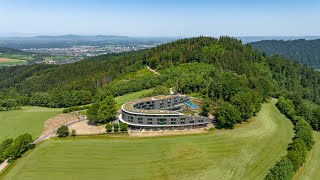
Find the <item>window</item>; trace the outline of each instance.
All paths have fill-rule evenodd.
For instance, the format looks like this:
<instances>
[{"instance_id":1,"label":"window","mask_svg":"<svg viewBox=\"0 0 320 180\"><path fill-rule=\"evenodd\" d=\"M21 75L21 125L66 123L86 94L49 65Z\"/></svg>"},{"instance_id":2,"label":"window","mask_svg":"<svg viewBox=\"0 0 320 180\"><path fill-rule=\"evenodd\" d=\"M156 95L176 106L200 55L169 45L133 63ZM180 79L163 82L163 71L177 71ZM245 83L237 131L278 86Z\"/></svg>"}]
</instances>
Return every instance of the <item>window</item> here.
<instances>
[{"instance_id":1,"label":"window","mask_svg":"<svg viewBox=\"0 0 320 180\"><path fill-rule=\"evenodd\" d=\"M129 122L133 123L133 117L130 117L129 115L128 120L129 118Z\"/></svg>"},{"instance_id":2,"label":"window","mask_svg":"<svg viewBox=\"0 0 320 180\"><path fill-rule=\"evenodd\" d=\"M141 124L143 123L143 118L138 118L138 123Z\"/></svg>"},{"instance_id":3,"label":"window","mask_svg":"<svg viewBox=\"0 0 320 180\"><path fill-rule=\"evenodd\" d=\"M148 119L148 124L153 124L153 122L152 118L148 118L147 121Z\"/></svg>"},{"instance_id":4,"label":"window","mask_svg":"<svg viewBox=\"0 0 320 180\"><path fill-rule=\"evenodd\" d=\"M166 124L166 119L160 118L158 119L157 120L157 124L161 125Z\"/></svg>"},{"instance_id":5,"label":"window","mask_svg":"<svg viewBox=\"0 0 320 180\"><path fill-rule=\"evenodd\" d=\"M190 121L191 124L195 122L194 121Z\"/></svg>"}]
</instances>

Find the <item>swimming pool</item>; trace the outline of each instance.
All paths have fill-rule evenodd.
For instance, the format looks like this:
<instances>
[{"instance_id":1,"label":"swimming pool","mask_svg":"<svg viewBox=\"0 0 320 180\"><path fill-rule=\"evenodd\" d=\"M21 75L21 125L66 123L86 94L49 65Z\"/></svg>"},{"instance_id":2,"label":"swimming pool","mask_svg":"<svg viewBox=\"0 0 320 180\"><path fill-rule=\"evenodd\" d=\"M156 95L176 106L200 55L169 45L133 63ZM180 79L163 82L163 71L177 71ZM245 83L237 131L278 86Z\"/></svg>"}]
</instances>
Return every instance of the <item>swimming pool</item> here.
<instances>
[{"instance_id":1,"label":"swimming pool","mask_svg":"<svg viewBox=\"0 0 320 180\"><path fill-rule=\"evenodd\" d=\"M190 107L193 109L197 109L199 107L197 106L191 102L189 101L184 102Z\"/></svg>"}]
</instances>

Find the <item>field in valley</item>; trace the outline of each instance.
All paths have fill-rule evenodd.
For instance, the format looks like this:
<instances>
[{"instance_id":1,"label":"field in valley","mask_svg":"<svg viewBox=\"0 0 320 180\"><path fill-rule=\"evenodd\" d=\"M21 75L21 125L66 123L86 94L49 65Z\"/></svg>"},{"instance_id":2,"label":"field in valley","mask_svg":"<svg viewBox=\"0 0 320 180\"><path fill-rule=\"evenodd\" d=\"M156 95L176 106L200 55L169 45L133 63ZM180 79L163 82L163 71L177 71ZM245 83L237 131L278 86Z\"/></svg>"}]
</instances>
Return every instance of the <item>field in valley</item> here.
<instances>
[{"instance_id":1,"label":"field in valley","mask_svg":"<svg viewBox=\"0 0 320 180\"><path fill-rule=\"evenodd\" d=\"M22 107L22 109L20 110L16 110L0 112L0 142L5 139L8 138L14 138L23 133L29 133L34 137L32 138L37 138L41 133L43 130L43 124L47 119L56 115L62 112L62 110L60 109L56 109L39 107L25 106L27 107Z\"/></svg>"},{"instance_id":2,"label":"field in valley","mask_svg":"<svg viewBox=\"0 0 320 180\"><path fill-rule=\"evenodd\" d=\"M26 61L24 60L15 59L7 58L0 57L0 66L6 66L15 65L19 65L26 64Z\"/></svg>"},{"instance_id":3,"label":"field in valley","mask_svg":"<svg viewBox=\"0 0 320 180\"><path fill-rule=\"evenodd\" d=\"M0 177L2 179L100 179L212 179L263 179L270 169L281 156L285 155L288 143L290 143L293 135L293 126L289 120L276 109L275 104L276 100L274 98L270 103L264 104L257 116L248 123L237 126L234 130L215 130L207 134L197 135L143 138L103 136L81 137L49 140L39 145L33 150L29 152L22 158L13 163Z\"/></svg>"}]
</instances>

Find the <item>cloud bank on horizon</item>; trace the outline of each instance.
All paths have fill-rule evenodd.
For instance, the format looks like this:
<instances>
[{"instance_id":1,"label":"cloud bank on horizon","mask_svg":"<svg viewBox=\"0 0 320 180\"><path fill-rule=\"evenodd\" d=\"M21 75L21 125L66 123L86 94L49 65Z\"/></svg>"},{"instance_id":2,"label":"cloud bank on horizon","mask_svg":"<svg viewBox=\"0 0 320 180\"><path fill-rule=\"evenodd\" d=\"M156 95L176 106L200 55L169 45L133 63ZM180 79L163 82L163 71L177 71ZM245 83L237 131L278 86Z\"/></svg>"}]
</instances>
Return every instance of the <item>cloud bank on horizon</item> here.
<instances>
[{"instance_id":1,"label":"cloud bank on horizon","mask_svg":"<svg viewBox=\"0 0 320 180\"><path fill-rule=\"evenodd\" d=\"M7 33L18 32L26 34L47 34L51 35L66 34L106 34L136 36L191 36L204 35L217 36L221 35L242 36L295 36L320 35L320 25L318 21L320 18L320 1L314 0L307 0L303 1L295 0L243 0L239 1L235 0L199 0L195 1L187 0L156 0L152 1L142 0L110 0L106 1L100 0L92 0L88 1L82 0L58 0L52 1L30 0L26 1L20 0L0 0L0 8L1 26L0 33L4 34Z\"/></svg>"}]
</instances>

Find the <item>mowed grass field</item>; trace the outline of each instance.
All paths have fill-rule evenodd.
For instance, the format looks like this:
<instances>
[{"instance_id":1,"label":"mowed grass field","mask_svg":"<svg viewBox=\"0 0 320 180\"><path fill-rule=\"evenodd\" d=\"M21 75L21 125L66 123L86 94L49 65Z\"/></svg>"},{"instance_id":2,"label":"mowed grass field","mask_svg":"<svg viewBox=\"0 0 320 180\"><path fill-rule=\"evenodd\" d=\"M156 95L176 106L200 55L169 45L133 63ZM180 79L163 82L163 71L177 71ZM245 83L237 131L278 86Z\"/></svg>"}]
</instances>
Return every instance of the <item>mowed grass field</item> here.
<instances>
[{"instance_id":1,"label":"mowed grass field","mask_svg":"<svg viewBox=\"0 0 320 180\"><path fill-rule=\"evenodd\" d=\"M26 64L26 61L24 60L14 59L2 57L0 57L0 66L4 66L19 65Z\"/></svg>"},{"instance_id":2,"label":"mowed grass field","mask_svg":"<svg viewBox=\"0 0 320 180\"><path fill-rule=\"evenodd\" d=\"M8 138L14 138L23 133L29 133L34 137L32 138L37 138L41 133L43 129L43 124L47 119L56 115L63 112L61 111L63 110L59 109L45 108L41 107L25 106L27 107L22 107L22 109L20 110L16 110L0 112L0 142L5 139Z\"/></svg>"},{"instance_id":3,"label":"mowed grass field","mask_svg":"<svg viewBox=\"0 0 320 180\"><path fill-rule=\"evenodd\" d=\"M16 162L0 176L0 179L13 179L17 180L22 179L72 179L263 179L273 165L284 155L293 135L293 126L289 120L276 109L275 104L276 100L274 98L271 102L263 105L261 112L248 123L240 125L233 130L217 130L213 131L208 134L198 135L143 138L102 136L82 137L49 140L39 145Z\"/></svg>"},{"instance_id":4,"label":"mowed grass field","mask_svg":"<svg viewBox=\"0 0 320 180\"><path fill-rule=\"evenodd\" d=\"M320 177L320 132L314 132L314 136L315 144L312 151L310 152L309 157L308 157L306 162L296 175L294 178L294 179L299 180L318 180Z\"/></svg>"}]
</instances>

